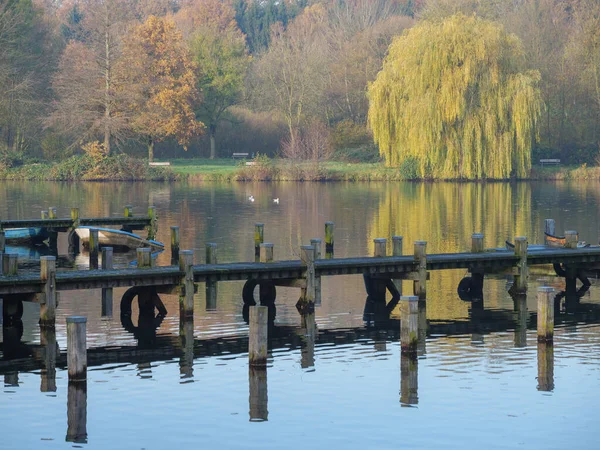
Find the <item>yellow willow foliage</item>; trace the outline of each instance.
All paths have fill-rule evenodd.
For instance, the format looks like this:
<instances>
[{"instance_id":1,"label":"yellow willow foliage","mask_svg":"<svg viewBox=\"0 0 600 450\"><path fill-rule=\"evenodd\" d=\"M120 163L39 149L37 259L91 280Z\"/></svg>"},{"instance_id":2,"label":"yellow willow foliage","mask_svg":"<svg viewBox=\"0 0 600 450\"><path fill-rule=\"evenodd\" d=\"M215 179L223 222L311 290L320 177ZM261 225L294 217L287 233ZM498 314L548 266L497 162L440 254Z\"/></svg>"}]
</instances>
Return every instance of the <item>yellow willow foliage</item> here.
<instances>
[{"instance_id":1,"label":"yellow willow foliage","mask_svg":"<svg viewBox=\"0 0 600 450\"><path fill-rule=\"evenodd\" d=\"M536 138L536 123L541 106L538 84L540 76L538 71L520 72L523 54L518 37L506 33L500 25L474 17L456 15L439 22L423 22L396 38L390 46L383 68L369 88L369 123L381 153L389 166L399 165L409 157L417 160L421 176L425 178L448 179L505 179L513 176L526 178L531 167L531 148Z\"/></svg>"}]
</instances>

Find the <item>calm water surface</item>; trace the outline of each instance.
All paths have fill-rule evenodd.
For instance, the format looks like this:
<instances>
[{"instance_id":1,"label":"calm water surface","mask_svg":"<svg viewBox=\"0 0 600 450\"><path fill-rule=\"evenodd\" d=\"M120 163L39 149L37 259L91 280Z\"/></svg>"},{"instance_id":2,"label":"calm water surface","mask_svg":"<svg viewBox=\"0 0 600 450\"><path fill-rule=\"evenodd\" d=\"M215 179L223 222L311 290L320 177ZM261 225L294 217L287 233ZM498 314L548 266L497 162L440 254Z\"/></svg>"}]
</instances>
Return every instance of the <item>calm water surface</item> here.
<instances>
[{"instance_id":1,"label":"calm water surface","mask_svg":"<svg viewBox=\"0 0 600 450\"><path fill-rule=\"evenodd\" d=\"M362 276L323 278L323 300L315 315L317 331L315 336L294 308L300 291L278 287L269 365L266 373L249 371L247 361L247 326L242 316L241 282L219 283L216 305L207 301L202 283L195 298L195 322L180 328L177 296L161 296L170 314L150 326L133 321L125 330L118 314L122 289L114 289L114 317L102 317L100 291L61 292L56 334L39 334L39 306L26 303L22 330L4 326L0 349L0 374L5 380L0 396L0 448L170 448L187 444L207 448L562 448L597 448L594 410L600 399L600 287L596 279L577 304L560 302L554 348L537 344L535 333L536 287L544 283L563 290L564 280L533 271L527 301L517 305L506 291L512 280L499 276L485 280L485 310L474 309L457 297L456 288L465 271L432 272L424 314L428 322L427 339L421 344L417 363L400 357L398 310L375 322L364 316L365 294ZM600 187L598 183L441 184L150 184L103 184L5 183L0 186L0 216L4 219L37 218L40 210L56 205L60 216L67 216L71 206L79 206L83 217L121 216L124 205L133 204L135 213L143 214L153 204L159 213L159 240L169 243L169 226L181 226L181 249L195 249L197 263L203 263L205 243L217 242L219 262L253 261L253 228L255 222L265 222L265 241L275 243L275 259L298 258L300 246L315 237L324 238L324 221L335 221L335 257L372 255L372 239L403 234L405 253L411 253L413 240L427 240L430 254L468 250L472 232L484 232L486 247L497 247L519 235L528 236L530 242L541 242L544 218L556 218L557 230L576 229L587 242L598 243ZM75 314L88 316L89 373L86 391L69 385L65 368L66 317ZM72 260L63 257L63 266L88 267L85 253ZM55 372L45 364L57 345L59 350ZM59 236L59 253L67 255L66 236ZM169 250L158 256L158 264L169 265ZM22 263L36 257L23 250ZM412 287L405 281L404 293L412 293ZM123 267L130 263L125 256L118 261Z\"/></svg>"}]
</instances>

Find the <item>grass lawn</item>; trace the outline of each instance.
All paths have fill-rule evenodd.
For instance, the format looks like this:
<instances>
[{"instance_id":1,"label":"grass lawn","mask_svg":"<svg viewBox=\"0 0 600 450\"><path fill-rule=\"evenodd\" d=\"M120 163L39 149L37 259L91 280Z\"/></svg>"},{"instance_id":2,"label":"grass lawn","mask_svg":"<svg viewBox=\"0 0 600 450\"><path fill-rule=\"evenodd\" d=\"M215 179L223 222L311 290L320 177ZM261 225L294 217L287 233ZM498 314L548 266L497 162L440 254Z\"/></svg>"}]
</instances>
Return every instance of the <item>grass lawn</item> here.
<instances>
[{"instance_id":1,"label":"grass lawn","mask_svg":"<svg viewBox=\"0 0 600 450\"><path fill-rule=\"evenodd\" d=\"M223 176L232 175L240 166L244 164L244 160L233 160L231 157L226 159L216 159L212 160L208 159L178 159L170 160L171 164L171 168L176 174L190 175L203 174L210 175Z\"/></svg>"},{"instance_id":2,"label":"grass lawn","mask_svg":"<svg viewBox=\"0 0 600 450\"><path fill-rule=\"evenodd\" d=\"M175 173L191 179L197 179L209 181L229 181L238 179L265 179L260 177L254 178L252 174L256 167L245 166L249 159L234 160L230 158L212 160L206 159L179 159L171 160L171 168ZM403 179L398 168L386 167L383 162L367 163L351 163L340 161L327 161L319 164L319 176L313 179L320 180L380 181L398 181ZM541 167L536 164L533 168L529 179L536 180L600 179L600 168L596 167L574 166L549 166ZM308 180L312 178L306 174L314 170L314 166L309 162L291 164L289 160L273 159L269 179L282 181L299 179ZM305 174L302 178L296 178L299 170ZM244 174L250 174L248 178L244 178Z\"/></svg>"}]
</instances>

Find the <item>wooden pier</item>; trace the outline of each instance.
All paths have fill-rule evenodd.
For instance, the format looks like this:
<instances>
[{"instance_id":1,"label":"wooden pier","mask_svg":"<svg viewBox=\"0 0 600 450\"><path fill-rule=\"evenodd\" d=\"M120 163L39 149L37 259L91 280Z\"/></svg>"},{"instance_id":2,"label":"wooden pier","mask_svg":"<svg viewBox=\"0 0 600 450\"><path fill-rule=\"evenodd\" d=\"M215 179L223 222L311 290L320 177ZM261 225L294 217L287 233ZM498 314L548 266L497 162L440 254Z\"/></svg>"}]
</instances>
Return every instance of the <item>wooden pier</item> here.
<instances>
[{"instance_id":1,"label":"wooden pier","mask_svg":"<svg viewBox=\"0 0 600 450\"><path fill-rule=\"evenodd\" d=\"M4 255L5 262L0 280L0 296L4 301L4 320L17 320L22 307L22 300L42 303L41 325L53 326L57 293L66 290L100 289L107 290L119 287L133 287L125 293L121 303L121 310L131 311L130 305L136 295L144 311L153 312L155 307L162 314L167 314L158 294L175 294L180 296L181 315L193 317L193 294L196 288L195 283L203 282L207 284L207 291L216 294L216 282L246 280L241 297L246 305L256 305L253 293L256 286L260 286L260 304L267 305L275 302L276 286L294 287L302 290L297 307L301 314L310 313L320 300L321 277L362 274L365 280L366 293L373 303L386 303L386 289L392 293L392 301L399 302L400 296L394 280L414 280L414 295L426 300L427 280L431 271L458 269L466 269L472 274L463 287L463 293L473 301L480 300L485 275L502 273L515 275L511 293L525 294L529 268L542 265L553 265L558 275L567 278L567 290L575 288L577 277L586 284L585 271L600 266L600 246L577 248L569 243L569 248L529 247L526 238L516 238L515 250L483 249L483 235L474 233L471 251L451 254L426 254L426 241L415 241L413 255L385 256L386 239L376 239L374 257L320 259L320 241L314 240L311 246L302 246L302 256L300 260L273 261L273 245L262 242L263 226L256 228L254 246L258 245L259 262L217 263L217 244L207 244L207 264L192 265L192 253L179 250L178 230L173 235L173 252L180 256L177 266L153 267L147 251L138 250L138 268L115 270L104 264L105 270L57 271L52 257L45 257L40 274L18 274L8 255ZM114 223L139 226L151 224L156 217L152 207L148 217L137 219L129 217L114 219ZM11 225L46 225L53 220L67 228L75 223L70 219L50 219L39 221L2 222ZM394 237L394 255L400 254L402 237ZM326 226L329 237L333 236L333 224L329 221ZM333 238L328 241L328 254L333 254ZM91 224L101 219L86 219Z\"/></svg>"}]
</instances>

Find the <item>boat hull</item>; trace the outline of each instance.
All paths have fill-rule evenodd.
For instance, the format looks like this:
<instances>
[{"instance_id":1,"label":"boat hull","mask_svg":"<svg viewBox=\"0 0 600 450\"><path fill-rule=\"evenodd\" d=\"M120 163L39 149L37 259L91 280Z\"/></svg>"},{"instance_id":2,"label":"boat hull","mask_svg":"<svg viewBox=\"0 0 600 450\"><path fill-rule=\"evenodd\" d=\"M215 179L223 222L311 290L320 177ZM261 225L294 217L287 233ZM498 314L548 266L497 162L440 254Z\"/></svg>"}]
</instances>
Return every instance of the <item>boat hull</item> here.
<instances>
[{"instance_id":1,"label":"boat hull","mask_svg":"<svg viewBox=\"0 0 600 450\"><path fill-rule=\"evenodd\" d=\"M144 239L135 234L119 230L103 228L94 228L98 230L99 247L111 247L117 251L127 251L138 248L150 248L154 251L160 251L164 249L164 245L160 242ZM90 227L80 227L74 230L79 237L84 248L89 248L89 243Z\"/></svg>"},{"instance_id":2,"label":"boat hull","mask_svg":"<svg viewBox=\"0 0 600 450\"><path fill-rule=\"evenodd\" d=\"M5 230L5 240L7 244L18 245L40 244L41 243L48 238L48 233L46 228L14 228Z\"/></svg>"}]
</instances>

